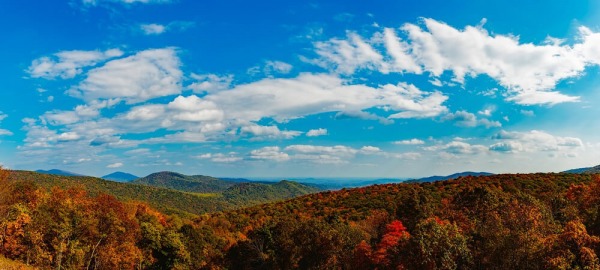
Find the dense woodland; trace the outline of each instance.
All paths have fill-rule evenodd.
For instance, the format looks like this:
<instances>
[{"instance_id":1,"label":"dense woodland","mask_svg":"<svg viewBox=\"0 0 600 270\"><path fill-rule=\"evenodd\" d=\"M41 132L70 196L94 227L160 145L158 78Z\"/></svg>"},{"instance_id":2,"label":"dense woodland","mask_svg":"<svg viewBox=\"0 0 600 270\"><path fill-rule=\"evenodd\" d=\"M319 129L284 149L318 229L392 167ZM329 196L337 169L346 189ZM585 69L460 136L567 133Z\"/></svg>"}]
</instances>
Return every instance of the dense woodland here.
<instances>
[{"instance_id":1,"label":"dense woodland","mask_svg":"<svg viewBox=\"0 0 600 270\"><path fill-rule=\"evenodd\" d=\"M316 192L319 189L287 181L270 184L252 183L254 184L233 183L210 177L200 176L184 176L180 174L165 172L157 173L130 183L120 183L87 176L67 176L44 174L28 171L12 171L9 176L10 181L26 181L35 182L37 186L50 190L54 187L59 187L63 189L76 188L84 189L89 195L94 196L102 194L110 194L122 201L137 201L144 202L153 208L167 214L173 214L183 217L192 217L199 214L234 209L250 205L285 199ZM214 186L221 186L217 189L213 189ZM202 190L198 187L209 187Z\"/></svg>"},{"instance_id":2,"label":"dense woodland","mask_svg":"<svg viewBox=\"0 0 600 270\"><path fill-rule=\"evenodd\" d=\"M317 193L293 199L240 209L188 217L162 214L143 202L121 201L108 194L87 192L83 187L49 188L37 186L35 179L8 181L10 171L0 171L0 254L7 258L43 268L78 269L599 269L600 235L600 176L584 174L521 174L468 177L434 183L377 185L369 187Z\"/></svg>"}]
</instances>

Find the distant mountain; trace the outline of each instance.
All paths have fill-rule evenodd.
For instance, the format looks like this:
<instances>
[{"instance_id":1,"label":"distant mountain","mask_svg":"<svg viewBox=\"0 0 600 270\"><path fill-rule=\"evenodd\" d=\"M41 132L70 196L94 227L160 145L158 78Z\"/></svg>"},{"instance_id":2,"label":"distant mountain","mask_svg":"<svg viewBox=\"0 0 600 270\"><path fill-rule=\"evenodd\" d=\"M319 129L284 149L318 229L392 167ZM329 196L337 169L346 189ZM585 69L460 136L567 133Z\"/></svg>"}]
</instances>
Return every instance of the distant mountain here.
<instances>
[{"instance_id":1,"label":"distant mountain","mask_svg":"<svg viewBox=\"0 0 600 270\"><path fill-rule=\"evenodd\" d=\"M85 175L75 173L68 171L56 169L52 169L48 170L38 170L35 172L43 174L48 174L64 176L83 176Z\"/></svg>"},{"instance_id":2,"label":"distant mountain","mask_svg":"<svg viewBox=\"0 0 600 270\"><path fill-rule=\"evenodd\" d=\"M405 181L404 183L417 183L432 182L448 180L455 179L460 177L469 176L488 176L493 175L493 173L485 172L473 172L467 171L469 172L462 172L449 175L445 176L433 176L417 179Z\"/></svg>"},{"instance_id":3,"label":"distant mountain","mask_svg":"<svg viewBox=\"0 0 600 270\"><path fill-rule=\"evenodd\" d=\"M13 181L32 181L38 186L49 189L56 186L64 189L72 187L83 187L90 195L95 196L103 193L112 195L123 201L129 201L144 202L157 209L166 213L187 216L191 214L200 214L241 208L261 203L286 199L316 192L318 189L287 181L271 184L249 183L233 183L206 176L187 176L170 172L157 173L146 179L155 180L171 178L186 179L194 181L203 181L220 183L225 182L229 187L220 192L205 193L185 192L162 187L157 187L145 184L135 184L138 180L127 183L114 182L94 177L82 176L65 176L53 174L45 174L28 171L11 171L8 178ZM184 182L186 180L177 180Z\"/></svg>"},{"instance_id":4,"label":"distant mountain","mask_svg":"<svg viewBox=\"0 0 600 270\"><path fill-rule=\"evenodd\" d=\"M130 182L140 177L127 173L118 171L113 173L101 177L102 179L114 181L119 182Z\"/></svg>"},{"instance_id":5,"label":"distant mountain","mask_svg":"<svg viewBox=\"0 0 600 270\"><path fill-rule=\"evenodd\" d=\"M190 176L168 171L164 171L162 172L154 173L144 177L134 180L132 183L152 186L168 188L186 192L207 193L221 192L236 184L235 182L222 180L214 177L199 175Z\"/></svg>"},{"instance_id":6,"label":"distant mountain","mask_svg":"<svg viewBox=\"0 0 600 270\"><path fill-rule=\"evenodd\" d=\"M600 173L600 165L596 165L598 166L591 167L587 167L572 169L561 172L563 173L584 174L596 174Z\"/></svg>"},{"instance_id":7,"label":"distant mountain","mask_svg":"<svg viewBox=\"0 0 600 270\"><path fill-rule=\"evenodd\" d=\"M589 170L595 168L593 167L583 167L585 168L580 168L572 169L564 171L561 172L564 173L573 173L577 174L579 173L583 173Z\"/></svg>"}]
</instances>

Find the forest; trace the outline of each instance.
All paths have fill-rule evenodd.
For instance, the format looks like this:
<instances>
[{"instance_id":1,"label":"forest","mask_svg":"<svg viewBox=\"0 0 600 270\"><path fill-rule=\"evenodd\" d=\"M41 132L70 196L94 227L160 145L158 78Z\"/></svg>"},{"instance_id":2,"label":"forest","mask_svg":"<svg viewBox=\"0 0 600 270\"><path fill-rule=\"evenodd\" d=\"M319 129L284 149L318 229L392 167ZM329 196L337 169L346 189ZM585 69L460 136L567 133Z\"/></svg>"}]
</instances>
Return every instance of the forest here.
<instances>
[{"instance_id":1,"label":"forest","mask_svg":"<svg viewBox=\"0 0 600 270\"><path fill-rule=\"evenodd\" d=\"M236 209L186 216L164 214L142 201L120 200L112 195L100 192L95 193L78 186L45 188L37 184L35 180L9 177L12 171L0 169L0 254L7 259L44 269L599 269L600 233L600 176L593 174L507 174L460 178L453 180L425 183L390 184L315 193L292 199Z\"/></svg>"}]
</instances>

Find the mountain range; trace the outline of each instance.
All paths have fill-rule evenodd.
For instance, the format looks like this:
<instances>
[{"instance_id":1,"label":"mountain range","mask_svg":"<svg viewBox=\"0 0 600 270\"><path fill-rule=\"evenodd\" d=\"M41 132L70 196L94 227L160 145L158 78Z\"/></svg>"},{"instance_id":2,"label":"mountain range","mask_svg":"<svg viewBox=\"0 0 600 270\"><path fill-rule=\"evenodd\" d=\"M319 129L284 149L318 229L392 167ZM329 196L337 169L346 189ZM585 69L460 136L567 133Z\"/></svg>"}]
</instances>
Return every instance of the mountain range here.
<instances>
[{"instance_id":1,"label":"mountain range","mask_svg":"<svg viewBox=\"0 0 600 270\"><path fill-rule=\"evenodd\" d=\"M68 171L56 169L52 169L48 170L36 170L37 173L46 174L56 175L67 176L84 176L84 175Z\"/></svg>"},{"instance_id":2,"label":"mountain range","mask_svg":"<svg viewBox=\"0 0 600 270\"><path fill-rule=\"evenodd\" d=\"M60 174L41 173L29 171L11 171L9 178L13 181L32 181L35 185L49 189L56 187L64 188L83 187L90 195L109 194L123 201L133 201L144 202L154 208L166 213L187 216L240 208L262 203L287 199L320 191L316 188L289 181L274 182L269 184L259 183L236 183L205 176L188 176L172 172L163 172L152 174L134 181L124 183L86 176L76 176Z\"/></svg>"},{"instance_id":3,"label":"mountain range","mask_svg":"<svg viewBox=\"0 0 600 270\"><path fill-rule=\"evenodd\" d=\"M419 183L432 182L450 180L466 176L485 176L494 175L493 173L485 172L474 172L466 171L468 172L463 172L451 174L452 175L442 176L432 176L418 179L408 180L403 183Z\"/></svg>"}]
</instances>

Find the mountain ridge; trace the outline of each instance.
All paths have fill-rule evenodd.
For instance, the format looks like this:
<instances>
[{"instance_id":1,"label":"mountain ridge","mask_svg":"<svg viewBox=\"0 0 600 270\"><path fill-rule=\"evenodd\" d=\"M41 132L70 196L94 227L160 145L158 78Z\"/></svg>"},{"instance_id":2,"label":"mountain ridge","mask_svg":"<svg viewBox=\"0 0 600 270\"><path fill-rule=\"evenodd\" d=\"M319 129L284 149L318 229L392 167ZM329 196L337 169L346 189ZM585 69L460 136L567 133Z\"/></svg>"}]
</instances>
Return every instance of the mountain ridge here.
<instances>
[{"instance_id":1,"label":"mountain ridge","mask_svg":"<svg viewBox=\"0 0 600 270\"><path fill-rule=\"evenodd\" d=\"M449 180L455 179L460 177L469 176L487 176L494 175L493 173L485 172L478 172L466 171L464 172L460 172L445 176L432 176L404 181L404 183L418 183L433 182Z\"/></svg>"},{"instance_id":2,"label":"mountain ridge","mask_svg":"<svg viewBox=\"0 0 600 270\"><path fill-rule=\"evenodd\" d=\"M72 172L64 170L56 169L43 170L39 169L40 170L36 170L35 172L43 174L57 175L66 176L85 176L85 175Z\"/></svg>"}]
</instances>

